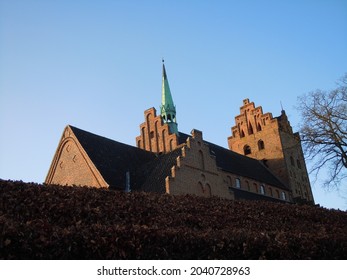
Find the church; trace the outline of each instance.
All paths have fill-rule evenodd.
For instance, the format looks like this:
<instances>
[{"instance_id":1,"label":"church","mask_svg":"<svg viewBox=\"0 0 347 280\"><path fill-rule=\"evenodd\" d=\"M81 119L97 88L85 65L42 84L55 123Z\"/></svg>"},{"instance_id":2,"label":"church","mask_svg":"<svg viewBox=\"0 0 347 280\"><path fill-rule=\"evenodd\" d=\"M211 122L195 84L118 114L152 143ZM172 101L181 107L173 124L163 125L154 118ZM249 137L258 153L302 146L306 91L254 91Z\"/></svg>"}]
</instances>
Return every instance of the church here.
<instances>
[{"instance_id":1,"label":"church","mask_svg":"<svg viewBox=\"0 0 347 280\"><path fill-rule=\"evenodd\" d=\"M263 113L262 106L257 106L248 99L244 99L239 115L235 117L235 124L231 128L231 136L227 138L228 149L204 140L202 131L194 129L188 134L179 131L176 114L176 109L170 89L165 66L163 60L162 71L162 100L159 114L153 106L144 112L144 121L140 126L139 136L136 137L136 147L103 137L70 125L65 128L54 156L45 181L46 184L87 186L125 191L140 191L181 195L188 194L207 197L215 196L233 200L260 200L279 201L287 203L305 203L314 204L314 200L303 153L299 133L294 133L284 109L279 117L273 117L271 113Z\"/></svg>"}]
</instances>

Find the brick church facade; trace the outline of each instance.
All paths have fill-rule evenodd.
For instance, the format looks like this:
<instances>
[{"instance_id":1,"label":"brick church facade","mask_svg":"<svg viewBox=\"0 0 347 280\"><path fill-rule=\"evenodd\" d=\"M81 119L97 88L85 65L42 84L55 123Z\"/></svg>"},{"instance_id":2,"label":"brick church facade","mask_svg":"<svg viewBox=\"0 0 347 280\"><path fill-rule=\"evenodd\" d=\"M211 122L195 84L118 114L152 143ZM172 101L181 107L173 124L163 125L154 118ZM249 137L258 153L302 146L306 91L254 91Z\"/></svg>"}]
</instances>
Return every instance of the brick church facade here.
<instances>
[{"instance_id":1,"label":"brick church facade","mask_svg":"<svg viewBox=\"0 0 347 280\"><path fill-rule=\"evenodd\" d=\"M244 100L239 115L235 117L235 124L231 129L232 135L227 138L229 149L204 141L202 131L193 129L189 135L178 131L175 106L172 98L164 64L163 65L162 88L162 103L158 115L155 107L144 111L144 121L140 126L140 134L136 139L136 147L122 143L70 126L65 128L45 181L46 184L72 185L90 186L128 191L139 191L163 193L178 195L190 194L207 197L214 196L239 200L243 199L314 203L309 179L298 133L293 133L284 109L279 117L273 117L271 113L263 113L262 107L257 107L247 99Z\"/></svg>"}]
</instances>

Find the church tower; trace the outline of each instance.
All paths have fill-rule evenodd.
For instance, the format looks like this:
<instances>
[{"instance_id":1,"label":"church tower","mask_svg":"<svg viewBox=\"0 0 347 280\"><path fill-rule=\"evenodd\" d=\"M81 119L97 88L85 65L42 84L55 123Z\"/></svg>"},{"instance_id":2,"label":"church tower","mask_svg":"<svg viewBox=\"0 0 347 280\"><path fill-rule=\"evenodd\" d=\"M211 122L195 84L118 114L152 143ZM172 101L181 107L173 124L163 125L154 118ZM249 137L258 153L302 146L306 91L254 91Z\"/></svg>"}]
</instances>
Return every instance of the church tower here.
<instances>
[{"instance_id":1,"label":"church tower","mask_svg":"<svg viewBox=\"0 0 347 280\"><path fill-rule=\"evenodd\" d=\"M157 116L156 109L152 107L144 112L145 122L140 125L141 134L136 137L136 147L156 153L166 153L174 150L179 144L179 136L178 127L176 119L176 110L171 93L164 63L163 60L162 71L162 100L160 108L160 115Z\"/></svg>"},{"instance_id":2,"label":"church tower","mask_svg":"<svg viewBox=\"0 0 347 280\"><path fill-rule=\"evenodd\" d=\"M254 102L250 102L249 99L244 99L242 108L240 106L240 114L235 117L235 126L231 127L232 132L232 136L228 137L228 143L229 149L238 153L260 160L285 184L292 189L293 200L314 203L313 197L301 144L299 133L294 133L284 110L282 110L280 117L273 117L271 113L264 113L261 106L255 107Z\"/></svg>"},{"instance_id":3,"label":"church tower","mask_svg":"<svg viewBox=\"0 0 347 280\"><path fill-rule=\"evenodd\" d=\"M176 119L176 109L174 104L173 101L171 93L164 63L164 59L163 61L162 86L162 101L160 109L160 112L163 119L164 123L167 123L169 127L171 133L176 133L174 134L178 135L178 129Z\"/></svg>"}]
</instances>

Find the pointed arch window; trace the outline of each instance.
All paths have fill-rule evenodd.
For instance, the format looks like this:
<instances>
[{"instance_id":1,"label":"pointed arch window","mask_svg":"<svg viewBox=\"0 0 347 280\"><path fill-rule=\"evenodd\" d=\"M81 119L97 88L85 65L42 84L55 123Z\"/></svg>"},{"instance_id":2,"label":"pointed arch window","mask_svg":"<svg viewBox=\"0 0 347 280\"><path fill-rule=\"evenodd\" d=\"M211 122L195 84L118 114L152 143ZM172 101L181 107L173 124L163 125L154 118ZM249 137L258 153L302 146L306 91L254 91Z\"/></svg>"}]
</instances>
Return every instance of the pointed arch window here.
<instances>
[{"instance_id":1,"label":"pointed arch window","mask_svg":"<svg viewBox=\"0 0 347 280\"><path fill-rule=\"evenodd\" d=\"M281 198L282 200L286 200L286 194L283 190L281 193Z\"/></svg>"},{"instance_id":2,"label":"pointed arch window","mask_svg":"<svg viewBox=\"0 0 347 280\"><path fill-rule=\"evenodd\" d=\"M262 129L261 125L260 124L259 122L257 125L257 131L261 131Z\"/></svg>"},{"instance_id":3,"label":"pointed arch window","mask_svg":"<svg viewBox=\"0 0 347 280\"><path fill-rule=\"evenodd\" d=\"M257 194L258 192L258 187L256 183L253 184L254 188L254 190Z\"/></svg>"},{"instance_id":4,"label":"pointed arch window","mask_svg":"<svg viewBox=\"0 0 347 280\"><path fill-rule=\"evenodd\" d=\"M260 194L265 195L265 189L264 185L261 185L260 188Z\"/></svg>"},{"instance_id":5,"label":"pointed arch window","mask_svg":"<svg viewBox=\"0 0 347 280\"><path fill-rule=\"evenodd\" d=\"M248 128L249 132L249 136L250 135L254 133L253 128L250 122L249 124L249 130Z\"/></svg>"},{"instance_id":6,"label":"pointed arch window","mask_svg":"<svg viewBox=\"0 0 347 280\"><path fill-rule=\"evenodd\" d=\"M246 187L249 192L250 190L250 185L248 181L245 181Z\"/></svg>"},{"instance_id":7,"label":"pointed arch window","mask_svg":"<svg viewBox=\"0 0 347 280\"><path fill-rule=\"evenodd\" d=\"M265 149L264 141L263 140L259 140L258 143L258 149L261 150Z\"/></svg>"},{"instance_id":8,"label":"pointed arch window","mask_svg":"<svg viewBox=\"0 0 347 280\"><path fill-rule=\"evenodd\" d=\"M232 185L232 178L229 176L227 176L228 179L228 183L231 187Z\"/></svg>"},{"instance_id":9,"label":"pointed arch window","mask_svg":"<svg viewBox=\"0 0 347 280\"><path fill-rule=\"evenodd\" d=\"M243 149L244 151L244 155L248 155L251 154L251 150L250 146L246 145L245 145Z\"/></svg>"},{"instance_id":10,"label":"pointed arch window","mask_svg":"<svg viewBox=\"0 0 347 280\"><path fill-rule=\"evenodd\" d=\"M198 193L204 193L204 191L203 184L200 182L198 182Z\"/></svg>"},{"instance_id":11,"label":"pointed arch window","mask_svg":"<svg viewBox=\"0 0 347 280\"><path fill-rule=\"evenodd\" d=\"M207 197L211 197L211 186L207 183L204 190L204 195Z\"/></svg>"},{"instance_id":12,"label":"pointed arch window","mask_svg":"<svg viewBox=\"0 0 347 280\"><path fill-rule=\"evenodd\" d=\"M203 153L200 149L199 151L199 158L200 168L204 170L205 168L204 158Z\"/></svg>"},{"instance_id":13,"label":"pointed arch window","mask_svg":"<svg viewBox=\"0 0 347 280\"><path fill-rule=\"evenodd\" d=\"M236 178L236 182L235 180L236 186L235 184L236 188L241 188L241 182L239 178Z\"/></svg>"}]
</instances>

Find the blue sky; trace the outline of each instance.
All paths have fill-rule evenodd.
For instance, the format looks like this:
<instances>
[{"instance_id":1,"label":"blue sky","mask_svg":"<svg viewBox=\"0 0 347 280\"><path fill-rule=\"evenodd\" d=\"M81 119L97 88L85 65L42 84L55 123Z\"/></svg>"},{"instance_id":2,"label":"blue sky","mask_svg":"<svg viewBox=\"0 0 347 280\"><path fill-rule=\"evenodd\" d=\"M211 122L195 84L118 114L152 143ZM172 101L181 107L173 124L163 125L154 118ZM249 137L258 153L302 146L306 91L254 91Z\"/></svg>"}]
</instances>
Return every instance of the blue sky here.
<instances>
[{"instance_id":1,"label":"blue sky","mask_svg":"<svg viewBox=\"0 0 347 280\"><path fill-rule=\"evenodd\" d=\"M159 108L161 95L161 60L164 56L171 89L176 107L179 130L188 133L194 128L202 130L206 140L227 147L227 139L243 99L248 98L263 107L264 112L271 112L276 116L280 114L281 101L295 130L301 120L295 107L298 96L316 89L331 89L347 69L347 0L283 1L217 1L140 1L122 0L106 1L0 0L0 175L1 179L14 179L43 183L64 128L68 124L122 142L134 145L145 110L151 107ZM325 192L316 184L312 185L316 202L325 207L346 209L347 193Z\"/></svg>"}]
</instances>

